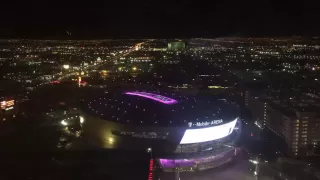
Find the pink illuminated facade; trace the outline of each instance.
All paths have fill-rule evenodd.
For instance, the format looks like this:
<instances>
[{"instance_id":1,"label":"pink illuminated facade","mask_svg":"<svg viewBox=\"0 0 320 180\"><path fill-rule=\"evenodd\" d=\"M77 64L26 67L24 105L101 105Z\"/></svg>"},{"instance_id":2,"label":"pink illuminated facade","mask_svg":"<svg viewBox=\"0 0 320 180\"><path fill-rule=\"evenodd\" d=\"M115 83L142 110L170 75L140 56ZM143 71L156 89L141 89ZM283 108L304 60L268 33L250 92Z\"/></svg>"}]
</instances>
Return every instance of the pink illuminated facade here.
<instances>
[{"instance_id":1,"label":"pink illuminated facade","mask_svg":"<svg viewBox=\"0 0 320 180\"><path fill-rule=\"evenodd\" d=\"M125 94L129 95L138 96L154 100L160 102L164 104L173 104L177 103L177 101L173 99L163 96L156 94L144 92L126 92Z\"/></svg>"}]
</instances>

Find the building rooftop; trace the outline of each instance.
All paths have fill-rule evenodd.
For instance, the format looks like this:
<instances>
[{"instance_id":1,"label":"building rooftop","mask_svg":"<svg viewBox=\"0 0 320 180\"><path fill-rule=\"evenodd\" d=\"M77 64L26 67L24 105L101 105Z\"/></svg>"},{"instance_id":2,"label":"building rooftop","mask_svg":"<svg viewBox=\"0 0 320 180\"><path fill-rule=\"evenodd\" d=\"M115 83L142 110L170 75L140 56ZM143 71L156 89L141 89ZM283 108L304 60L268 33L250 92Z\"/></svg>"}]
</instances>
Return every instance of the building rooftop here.
<instances>
[{"instance_id":1,"label":"building rooftop","mask_svg":"<svg viewBox=\"0 0 320 180\"><path fill-rule=\"evenodd\" d=\"M134 92L106 92L100 96L85 102L85 106L84 110L93 115L103 119L128 124L150 125L157 126L183 126L187 127L189 122L203 122L223 119L223 123L229 121L234 120L238 115L238 106L216 96L186 96L181 94L175 93L143 92L132 91Z\"/></svg>"},{"instance_id":2,"label":"building rooftop","mask_svg":"<svg viewBox=\"0 0 320 180\"><path fill-rule=\"evenodd\" d=\"M274 108L277 109L283 113L288 116L296 116L298 112L301 113L314 113L318 116L320 116L317 112L320 112L320 102L317 96L313 96L309 94L304 94L300 92L289 91L279 91L271 89L266 92L265 92L260 95L261 96L257 95L255 96L260 99L265 101Z\"/></svg>"}]
</instances>

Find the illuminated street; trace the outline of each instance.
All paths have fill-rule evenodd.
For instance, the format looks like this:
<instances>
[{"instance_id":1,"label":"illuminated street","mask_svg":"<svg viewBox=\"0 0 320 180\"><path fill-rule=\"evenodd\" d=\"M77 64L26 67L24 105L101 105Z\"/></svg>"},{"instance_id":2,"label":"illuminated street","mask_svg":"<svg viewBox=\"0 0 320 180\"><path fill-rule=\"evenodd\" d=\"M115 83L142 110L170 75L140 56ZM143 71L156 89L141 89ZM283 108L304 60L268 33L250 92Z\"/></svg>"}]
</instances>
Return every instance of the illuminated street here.
<instances>
[{"instance_id":1,"label":"illuminated street","mask_svg":"<svg viewBox=\"0 0 320 180\"><path fill-rule=\"evenodd\" d=\"M119 54L107 60L109 61L106 62L114 61L122 57L124 57L131 53L132 52L136 50L136 47L139 47L145 43L146 42L142 42L135 44L132 48L125 50L127 51L121 51L117 53ZM56 79L60 81L70 77L75 76L79 74L79 71L71 71L73 72L63 73L59 73L52 75L58 77L58 78ZM86 67L83 67L82 71L88 71L88 72L97 70L99 68L105 65L105 63L101 62L101 63L93 65L90 65ZM69 70L69 65L63 65L68 68ZM43 83L42 85L46 84L47 83Z\"/></svg>"},{"instance_id":2,"label":"illuminated street","mask_svg":"<svg viewBox=\"0 0 320 180\"><path fill-rule=\"evenodd\" d=\"M249 170L250 164L250 162L246 160L243 160L239 162L235 162L234 164L230 164L211 170L201 172L191 173L180 173L180 179L183 180L257 180ZM160 179L165 180L174 180L174 173L163 173ZM262 176L257 179L259 180L272 180L272 178Z\"/></svg>"},{"instance_id":3,"label":"illuminated street","mask_svg":"<svg viewBox=\"0 0 320 180\"><path fill-rule=\"evenodd\" d=\"M216 179L221 180L253 180L255 179L252 174L249 173L249 168L250 162L244 160L235 164L226 165L222 167L216 168L218 169L209 170L201 172L189 173L180 173L180 179L183 180L212 180ZM165 173L161 178L161 179L166 180L173 180L174 178L174 173Z\"/></svg>"}]
</instances>

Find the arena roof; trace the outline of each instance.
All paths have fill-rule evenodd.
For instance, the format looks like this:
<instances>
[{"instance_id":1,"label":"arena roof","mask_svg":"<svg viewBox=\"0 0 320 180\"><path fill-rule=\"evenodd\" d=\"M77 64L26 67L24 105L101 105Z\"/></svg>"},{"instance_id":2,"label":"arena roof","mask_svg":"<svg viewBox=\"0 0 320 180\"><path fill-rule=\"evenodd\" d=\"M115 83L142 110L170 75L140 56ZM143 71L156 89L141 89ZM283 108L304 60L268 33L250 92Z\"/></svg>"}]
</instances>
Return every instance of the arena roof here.
<instances>
[{"instance_id":1,"label":"arena roof","mask_svg":"<svg viewBox=\"0 0 320 180\"><path fill-rule=\"evenodd\" d=\"M225 122L233 120L238 116L238 106L216 96L194 96L188 95L188 96L176 93L142 92L133 91L131 92L106 92L100 96L85 102L85 110L86 112L103 119L121 123L145 125L164 126L180 126L187 127L189 122L203 122L217 120L221 119Z\"/></svg>"}]
</instances>

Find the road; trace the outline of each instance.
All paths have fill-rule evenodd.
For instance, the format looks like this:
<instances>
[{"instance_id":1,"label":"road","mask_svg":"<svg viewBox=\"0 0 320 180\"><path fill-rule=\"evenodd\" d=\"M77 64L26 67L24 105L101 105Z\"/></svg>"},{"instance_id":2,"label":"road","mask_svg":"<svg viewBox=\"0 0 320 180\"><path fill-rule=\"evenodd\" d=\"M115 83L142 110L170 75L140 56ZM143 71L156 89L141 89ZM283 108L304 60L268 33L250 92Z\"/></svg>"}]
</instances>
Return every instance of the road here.
<instances>
[{"instance_id":1,"label":"road","mask_svg":"<svg viewBox=\"0 0 320 180\"><path fill-rule=\"evenodd\" d=\"M219 167L218 168L200 172L181 172L180 175L180 180L255 180L255 179L252 174L252 173L249 172L249 164L248 160L241 160L241 161ZM160 179L163 180L174 180L174 173L164 173L166 174L162 174Z\"/></svg>"},{"instance_id":2,"label":"road","mask_svg":"<svg viewBox=\"0 0 320 180\"><path fill-rule=\"evenodd\" d=\"M241 161L234 162L230 164L228 164L218 168L200 172L184 172L180 173L180 180L272 180L272 178L261 176L257 179L253 176L253 173L249 171L250 163L248 160L239 160ZM160 177L161 180L174 180L174 173L166 173L164 172Z\"/></svg>"},{"instance_id":3,"label":"road","mask_svg":"<svg viewBox=\"0 0 320 180\"><path fill-rule=\"evenodd\" d=\"M141 42L136 44L133 47L127 50L122 52L115 56L110 59L108 59L108 62L113 61L120 58L120 57L125 56L136 50L135 48L136 46L140 46L146 42ZM74 72L71 72L63 74L57 73L59 74L54 74L54 76L58 77L55 79L60 81L71 76L77 75L80 72L76 71L72 71ZM95 70L104 65L106 63L99 63L101 64L91 65L82 70L84 71L91 70ZM50 83L48 82L44 82L39 85L44 85Z\"/></svg>"},{"instance_id":4,"label":"road","mask_svg":"<svg viewBox=\"0 0 320 180\"><path fill-rule=\"evenodd\" d=\"M254 180L254 178L252 174L248 171L250 162L246 161L248 160L244 160L239 162L221 167L216 169L210 170L203 172L193 174L187 173L181 173L180 178L181 176L181 180L200 180L198 179L207 180L211 180L215 179L224 180Z\"/></svg>"}]
</instances>

